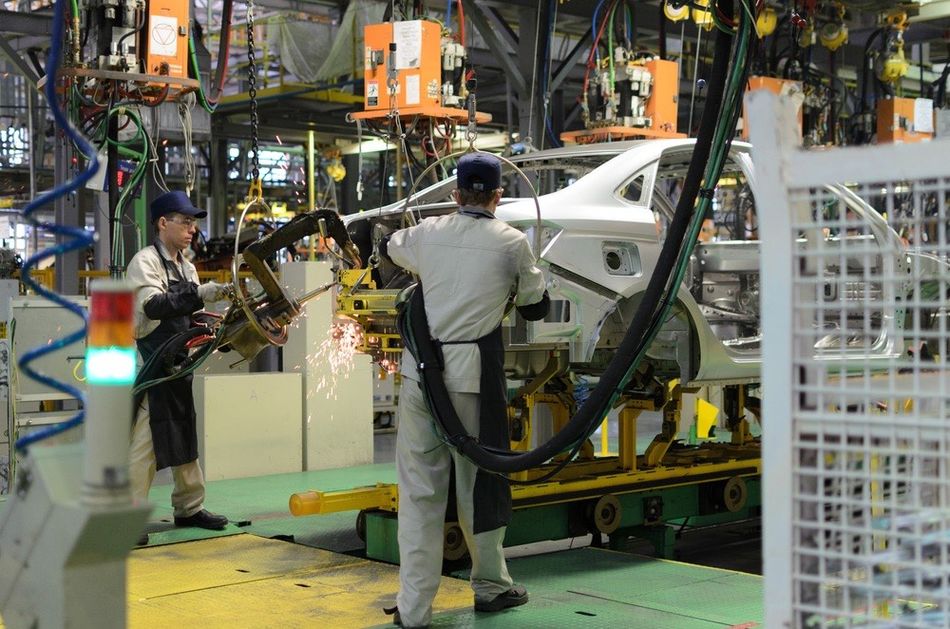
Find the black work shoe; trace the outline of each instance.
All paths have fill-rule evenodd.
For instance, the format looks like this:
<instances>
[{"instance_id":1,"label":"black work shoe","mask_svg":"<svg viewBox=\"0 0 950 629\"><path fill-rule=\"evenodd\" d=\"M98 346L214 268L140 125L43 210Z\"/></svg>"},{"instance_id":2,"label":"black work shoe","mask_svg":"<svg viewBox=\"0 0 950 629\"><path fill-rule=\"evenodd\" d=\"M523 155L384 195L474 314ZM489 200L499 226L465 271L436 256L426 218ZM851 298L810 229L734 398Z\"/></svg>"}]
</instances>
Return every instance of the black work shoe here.
<instances>
[{"instance_id":1,"label":"black work shoe","mask_svg":"<svg viewBox=\"0 0 950 629\"><path fill-rule=\"evenodd\" d=\"M400 615L397 607L394 606L389 608L382 608L385 614L393 616L392 622L395 626L402 627L405 629L427 629L424 627L415 628L413 627L409 627L402 624Z\"/></svg>"},{"instance_id":2,"label":"black work shoe","mask_svg":"<svg viewBox=\"0 0 950 629\"><path fill-rule=\"evenodd\" d=\"M475 611L482 612L497 612L512 607L523 605L528 602L528 594L525 588L520 585L514 585L509 590L498 595L493 599L485 601L480 601L476 599L474 607Z\"/></svg>"},{"instance_id":3,"label":"black work shoe","mask_svg":"<svg viewBox=\"0 0 950 629\"><path fill-rule=\"evenodd\" d=\"M149 541L149 534L146 532L141 534L136 543L136 546L144 546L148 545Z\"/></svg>"},{"instance_id":4,"label":"black work shoe","mask_svg":"<svg viewBox=\"0 0 950 629\"><path fill-rule=\"evenodd\" d=\"M212 530L222 530L228 525L228 519L224 516L215 514L203 509L192 515L187 517L175 517L174 522L176 526L185 527L194 527Z\"/></svg>"}]
</instances>

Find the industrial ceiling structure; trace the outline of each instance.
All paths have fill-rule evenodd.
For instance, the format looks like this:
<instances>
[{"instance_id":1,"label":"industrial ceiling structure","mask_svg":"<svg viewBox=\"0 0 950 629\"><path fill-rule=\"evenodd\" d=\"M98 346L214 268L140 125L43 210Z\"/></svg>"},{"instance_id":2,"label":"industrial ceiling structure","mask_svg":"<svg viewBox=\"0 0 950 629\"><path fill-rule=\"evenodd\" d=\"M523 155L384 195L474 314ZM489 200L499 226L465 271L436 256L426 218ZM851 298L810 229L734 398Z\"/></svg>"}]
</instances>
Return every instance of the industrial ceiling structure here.
<instances>
[{"instance_id":1,"label":"industrial ceiling structure","mask_svg":"<svg viewBox=\"0 0 950 629\"><path fill-rule=\"evenodd\" d=\"M657 2L533 1L386 2L374 0L339 2L264 0L253 3L255 124L251 124L247 4L198 0L191 5L195 62L207 91L218 90L220 97L213 115L196 105L185 135L175 105L167 103L143 114L159 137L153 160L170 180L180 182L195 168L197 192L215 209L211 234L223 234L242 199L253 135L266 151L264 186L292 212L307 206L306 171L308 160L317 162L318 202L348 213L397 199L436 153L424 145L452 131L461 147L463 125L426 129L412 125L405 140L416 149L405 154L416 163L397 163L401 133L370 120L357 124L353 118L366 104L363 29L373 23L421 17L442 25L445 41L464 43L460 60L480 111L478 147L517 152L555 147L609 116L595 92L613 70L614 54L600 54L614 45L633 61L656 57L676 63L668 90L673 100L668 127L694 136L705 102L715 28L703 3ZM943 0L914 2L813 2L763 3L753 74L802 82L805 144L860 143L873 127L873 101L879 97L933 95L946 80L950 4ZM9 137L0 139L0 157L7 167L0 177L0 193L11 207L22 204L32 190L48 186L55 162L47 111L32 86L42 76L52 30L49 4L7 0L2 11L0 115ZM29 135L33 159L23 159L25 136ZM900 75L881 80L884 71Z\"/></svg>"},{"instance_id":2,"label":"industrial ceiling structure","mask_svg":"<svg viewBox=\"0 0 950 629\"><path fill-rule=\"evenodd\" d=\"M950 100L950 0L340 0L0 0L0 614L5 627L229 626L399 625L510 626L950 627L950 362ZM150 493L156 470L170 468L172 510L150 514L165 488ZM758 574L710 574L705 565ZM683 558L684 538L703 550Z\"/></svg>"}]
</instances>

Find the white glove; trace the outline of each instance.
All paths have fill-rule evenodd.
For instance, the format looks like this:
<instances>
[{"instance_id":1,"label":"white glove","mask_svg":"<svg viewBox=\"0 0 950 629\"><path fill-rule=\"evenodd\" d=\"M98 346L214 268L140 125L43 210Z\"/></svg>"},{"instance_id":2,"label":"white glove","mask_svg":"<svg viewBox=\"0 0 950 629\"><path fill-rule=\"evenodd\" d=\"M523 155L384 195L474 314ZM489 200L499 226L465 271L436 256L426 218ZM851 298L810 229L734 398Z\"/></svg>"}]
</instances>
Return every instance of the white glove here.
<instances>
[{"instance_id":1,"label":"white glove","mask_svg":"<svg viewBox=\"0 0 950 629\"><path fill-rule=\"evenodd\" d=\"M197 293L202 300L207 303L221 301L228 298L228 285L212 281L199 285L197 289Z\"/></svg>"}]
</instances>

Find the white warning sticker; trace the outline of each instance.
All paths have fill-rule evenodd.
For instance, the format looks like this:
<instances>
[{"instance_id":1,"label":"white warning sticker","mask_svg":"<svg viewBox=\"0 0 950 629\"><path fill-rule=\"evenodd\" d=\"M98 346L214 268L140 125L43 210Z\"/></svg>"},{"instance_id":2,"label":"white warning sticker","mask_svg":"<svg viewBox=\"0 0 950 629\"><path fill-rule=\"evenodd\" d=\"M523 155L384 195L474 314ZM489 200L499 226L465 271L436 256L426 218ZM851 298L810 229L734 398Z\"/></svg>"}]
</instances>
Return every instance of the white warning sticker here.
<instances>
[{"instance_id":1,"label":"white warning sticker","mask_svg":"<svg viewBox=\"0 0 950 629\"><path fill-rule=\"evenodd\" d=\"M370 107L376 107L379 103L379 84L376 82L367 82L365 86L365 90L366 105Z\"/></svg>"},{"instance_id":2,"label":"white warning sticker","mask_svg":"<svg viewBox=\"0 0 950 629\"><path fill-rule=\"evenodd\" d=\"M405 76L406 89L405 98L406 105L416 105L420 104L420 75L415 74Z\"/></svg>"},{"instance_id":3,"label":"white warning sticker","mask_svg":"<svg viewBox=\"0 0 950 629\"><path fill-rule=\"evenodd\" d=\"M171 17L152 15L150 22L149 49L150 54L166 56L176 57L178 53L178 18Z\"/></svg>"}]
</instances>

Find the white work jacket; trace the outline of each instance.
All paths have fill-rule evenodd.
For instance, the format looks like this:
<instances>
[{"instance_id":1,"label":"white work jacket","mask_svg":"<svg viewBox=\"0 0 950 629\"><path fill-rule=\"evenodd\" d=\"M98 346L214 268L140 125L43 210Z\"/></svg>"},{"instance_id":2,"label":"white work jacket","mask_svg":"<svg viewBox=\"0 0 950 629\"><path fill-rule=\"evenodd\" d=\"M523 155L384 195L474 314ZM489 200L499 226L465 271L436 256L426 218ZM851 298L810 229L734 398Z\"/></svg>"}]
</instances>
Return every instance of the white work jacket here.
<instances>
[{"instance_id":1,"label":"white work jacket","mask_svg":"<svg viewBox=\"0 0 950 629\"><path fill-rule=\"evenodd\" d=\"M134 286L135 292L134 301L134 337L141 340L159 326L160 321L148 318L144 311L144 304L153 296L169 291L168 275L172 274L172 281L180 279L200 284L195 266L180 253L173 258L160 240L156 239L155 246L147 246L137 252L127 267L127 278ZM161 248L161 256L174 265L174 272L170 267L167 274L156 246ZM179 277L174 276L176 270Z\"/></svg>"},{"instance_id":2,"label":"white work jacket","mask_svg":"<svg viewBox=\"0 0 950 629\"><path fill-rule=\"evenodd\" d=\"M393 233L388 244L388 254L393 262L419 276L424 290L425 305L432 338L444 342L474 341L494 331L502 321L509 296L516 293L515 306L529 305L541 301L545 288L544 276L537 267L527 236L497 218L472 216L486 211L476 207L464 207L458 213L425 219L415 226ZM445 361L444 378L448 391L478 393L480 388L481 364L478 347L473 343L443 345ZM414 357L404 349L401 372L405 378L419 380Z\"/></svg>"}]
</instances>

